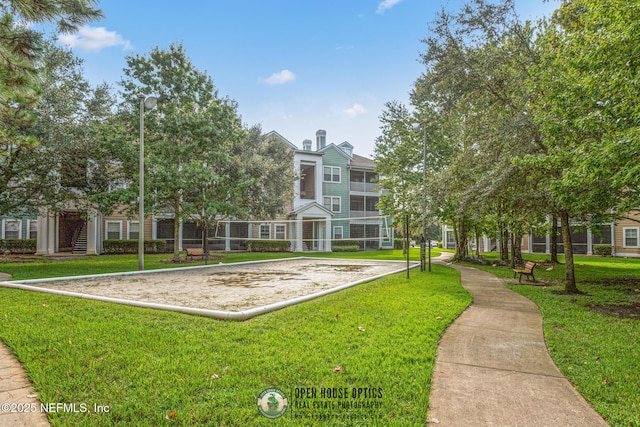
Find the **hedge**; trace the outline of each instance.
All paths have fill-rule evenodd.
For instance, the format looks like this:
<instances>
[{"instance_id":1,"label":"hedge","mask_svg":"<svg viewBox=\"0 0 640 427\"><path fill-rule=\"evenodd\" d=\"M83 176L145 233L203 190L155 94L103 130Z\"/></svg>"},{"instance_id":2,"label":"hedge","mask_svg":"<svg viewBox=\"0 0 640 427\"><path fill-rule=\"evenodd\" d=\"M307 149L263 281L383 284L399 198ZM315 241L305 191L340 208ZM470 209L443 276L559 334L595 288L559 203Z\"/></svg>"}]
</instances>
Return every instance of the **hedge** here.
<instances>
[{"instance_id":1,"label":"hedge","mask_svg":"<svg viewBox=\"0 0 640 427\"><path fill-rule=\"evenodd\" d=\"M291 249L291 242L288 240L247 240L247 250L250 252L289 252Z\"/></svg>"},{"instance_id":2,"label":"hedge","mask_svg":"<svg viewBox=\"0 0 640 427\"><path fill-rule=\"evenodd\" d=\"M340 245L336 246L332 245L332 251L335 252L353 252L360 251L360 248L361 249L359 245Z\"/></svg>"},{"instance_id":3,"label":"hedge","mask_svg":"<svg viewBox=\"0 0 640 427\"><path fill-rule=\"evenodd\" d=\"M604 244L597 244L593 246L593 252L595 255L608 256L612 256L612 245Z\"/></svg>"},{"instance_id":4,"label":"hedge","mask_svg":"<svg viewBox=\"0 0 640 427\"><path fill-rule=\"evenodd\" d=\"M16 254L30 254L36 252L36 239L0 239L0 252L4 253L8 251L9 253Z\"/></svg>"},{"instance_id":5,"label":"hedge","mask_svg":"<svg viewBox=\"0 0 640 427\"><path fill-rule=\"evenodd\" d=\"M138 253L138 240L128 240L110 239L103 242L103 253L108 254L133 254ZM166 240L145 240L144 245L144 253L162 253L166 252Z\"/></svg>"},{"instance_id":6,"label":"hedge","mask_svg":"<svg viewBox=\"0 0 640 427\"><path fill-rule=\"evenodd\" d=\"M360 247L360 242L357 240L332 240L332 248L339 247L351 247L356 246Z\"/></svg>"}]
</instances>

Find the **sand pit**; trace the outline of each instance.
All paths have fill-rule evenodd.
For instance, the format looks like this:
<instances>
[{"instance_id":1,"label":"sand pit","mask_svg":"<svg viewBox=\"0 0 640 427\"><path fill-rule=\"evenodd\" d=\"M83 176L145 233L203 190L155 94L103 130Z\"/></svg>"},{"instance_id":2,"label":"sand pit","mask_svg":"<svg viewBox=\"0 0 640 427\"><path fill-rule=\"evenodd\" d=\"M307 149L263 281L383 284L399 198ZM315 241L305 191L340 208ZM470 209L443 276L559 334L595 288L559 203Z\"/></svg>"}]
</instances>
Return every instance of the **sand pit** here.
<instances>
[{"instance_id":1,"label":"sand pit","mask_svg":"<svg viewBox=\"0 0 640 427\"><path fill-rule=\"evenodd\" d=\"M98 277L40 282L28 281L20 282L28 286L124 300L219 311L233 312L244 311L306 296L351 283L401 270L406 264L399 262L334 259L295 258L285 260L209 266L195 268L158 270L149 273L118 275L102 275Z\"/></svg>"}]
</instances>

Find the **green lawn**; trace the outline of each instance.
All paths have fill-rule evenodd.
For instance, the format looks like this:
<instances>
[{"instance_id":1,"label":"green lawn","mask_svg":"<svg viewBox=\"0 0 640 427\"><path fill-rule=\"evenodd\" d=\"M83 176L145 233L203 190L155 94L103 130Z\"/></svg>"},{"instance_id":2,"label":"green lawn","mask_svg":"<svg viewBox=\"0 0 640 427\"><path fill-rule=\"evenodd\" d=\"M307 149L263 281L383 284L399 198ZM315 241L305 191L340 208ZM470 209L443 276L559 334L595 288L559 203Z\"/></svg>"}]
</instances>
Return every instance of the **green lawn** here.
<instances>
[{"instance_id":1,"label":"green lawn","mask_svg":"<svg viewBox=\"0 0 640 427\"><path fill-rule=\"evenodd\" d=\"M438 340L444 330L470 302L470 296L459 284L459 272L434 264L432 273L421 273L414 269L409 280L398 274L243 322L228 322L170 312L150 310L72 298L0 288L0 337L18 355L43 402L84 403L90 410L85 413L60 412L49 414L50 421L56 426L169 425L243 426L248 425L398 425L421 426L425 424L431 376ZM48 263L35 274L17 265L1 265L0 272L10 267L16 276L101 272L117 270L125 263L135 269L135 257L95 257L96 264L93 269L79 261L59 262L74 268L63 269ZM257 399L262 390L275 386L287 394L290 406L286 414L275 421L258 414ZM321 390L348 389L348 398L321 398ZM317 398L299 397L300 389L316 390ZM93 404L110 408L108 413L93 413ZM351 396L360 389L374 394L358 399ZM255 254L234 254L240 259L255 259ZM343 404L340 409L317 406ZM386 254L401 259L402 255L394 251ZM148 257L147 266L153 268L153 257ZM359 402L372 406L361 409Z\"/></svg>"},{"instance_id":2,"label":"green lawn","mask_svg":"<svg viewBox=\"0 0 640 427\"><path fill-rule=\"evenodd\" d=\"M524 285L509 285L510 288L532 300L540 307L544 320L544 332L548 348L556 364L577 389L612 426L640 426L640 259L629 259L577 256L575 260L578 287L584 294L567 295L560 284L564 275L564 265L545 265L535 270L536 279L547 282L545 286ZM506 278L514 278L510 268L485 266L480 268ZM525 255L526 259L542 262L549 256ZM483 254L487 257L497 257L497 254Z\"/></svg>"}]
</instances>

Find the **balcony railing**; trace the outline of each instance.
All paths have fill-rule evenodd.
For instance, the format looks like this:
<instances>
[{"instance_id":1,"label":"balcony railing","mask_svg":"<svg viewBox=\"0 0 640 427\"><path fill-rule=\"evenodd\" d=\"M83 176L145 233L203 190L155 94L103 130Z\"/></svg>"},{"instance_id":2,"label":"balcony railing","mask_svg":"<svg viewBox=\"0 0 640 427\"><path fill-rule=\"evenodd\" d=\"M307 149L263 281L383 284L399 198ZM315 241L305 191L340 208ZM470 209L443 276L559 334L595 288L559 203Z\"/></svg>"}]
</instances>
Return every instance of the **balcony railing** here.
<instances>
[{"instance_id":1,"label":"balcony railing","mask_svg":"<svg viewBox=\"0 0 640 427\"><path fill-rule=\"evenodd\" d=\"M360 192L377 193L378 191L379 185L376 183L354 182L350 182L350 190L353 191Z\"/></svg>"}]
</instances>

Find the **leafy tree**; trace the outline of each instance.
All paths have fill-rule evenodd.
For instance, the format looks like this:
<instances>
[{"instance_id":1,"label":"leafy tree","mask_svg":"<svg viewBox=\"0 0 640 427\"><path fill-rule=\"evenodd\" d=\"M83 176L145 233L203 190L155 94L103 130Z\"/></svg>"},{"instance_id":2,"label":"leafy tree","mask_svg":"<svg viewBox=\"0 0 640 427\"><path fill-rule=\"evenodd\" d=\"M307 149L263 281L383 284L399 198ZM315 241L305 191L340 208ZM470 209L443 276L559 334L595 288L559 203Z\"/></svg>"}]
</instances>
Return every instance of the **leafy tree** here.
<instances>
[{"instance_id":1,"label":"leafy tree","mask_svg":"<svg viewBox=\"0 0 640 427\"><path fill-rule=\"evenodd\" d=\"M110 144L102 139L101 128L105 122L111 120L116 101L109 87L105 84L93 87L87 82L82 73L82 61L74 56L70 51L49 43L44 46L40 77L42 93L41 100L31 111L37 122L28 132L39 141L39 150L34 170L45 187L40 191L47 196L42 199L43 205L53 209L71 201L78 209L85 210L92 206L106 213L112 209L112 204L104 203L113 183L123 180L126 174L119 166L124 148L124 139Z\"/></svg>"},{"instance_id":2,"label":"leafy tree","mask_svg":"<svg viewBox=\"0 0 640 427\"><path fill-rule=\"evenodd\" d=\"M172 44L167 51L156 47L146 56L137 55L127 57L128 66L121 84L124 90L123 117L127 117L132 134L138 130L138 93L150 94L158 97L157 109L148 112L145 127L145 177L147 211L153 213L173 212L174 218L175 242L178 242L179 224L181 220L198 222L206 233L217 221L235 218L270 217L282 212L286 205L284 201L291 196L281 188L292 188L293 179L292 154L287 147L262 135L259 127L243 128L234 100L219 97L210 77L196 68L187 57L182 45ZM179 258L179 244L174 246L174 259Z\"/></svg>"},{"instance_id":3,"label":"leafy tree","mask_svg":"<svg viewBox=\"0 0 640 427\"><path fill-rule=\"evenodd\" d=\"M540 218L540 206L544 206L526 178L531 172L514 163L513 159L524 154L535 152L542 147L530 106L531 93L521 83L528 75L528 66L537 61L536 53L531 49L532 28L518 23L511 0L495 4L482 0L473 0L456 14L442 11L432 24L430 35L424 41L427 48L421 59L428 70L416 81L411 102L419 109L434 108L438 111L437 117L456 157L441 175L439 195L443 218L453 224L456 237L459 241L457 257L465 257L467 250L467 234L472 231L477 235L490 229L500 232L502 258L508 261L507 246L510 239L519 242L523 232ZM512 263L521 257L516 249L512 255ZM497 223L491 226L485 219L490 218ZM515 249L520 245L511 245Z\"/></svg>"},{"instance_id":4,"label":"leafy tree","mask_svg":"<svg viewBox=\"0 0 640 427\"><path fill-rule=\"evenodd\" d=\"M422 176L421 170L423 155L422 144L417 144L419 134L414 131L411 124L416 122L410 114L407 108L396 100L385 104L386 108L380 117L382 135L376 139L374 158L376 171L378 172L380 186L388 190L380 196L379 209L393 216L405 234L408 216L410 233L414 235L420 223L423 194L421 190Z\"/></svg>"},{"instance_id":5,"label":"leafy tree","mask_svg":"<svg viewBox=\"0 0 640 427\"><path fill-rule=\"evenodd\" d=\"M538 156L526 159L530 165L541 170L546 178L548 193L557 208L557 213L561 221L567 268L565 287L567 291L576 292L569 224L572 219L577 219L586 224L610 220L612 208L615 216L622 215L640 203L637 189L640 184L638 158L640 152L637 77L640 65L634 59L640 39L638 35L638 11L635 4L621 1L603 1L580 0L562 3L537 45L543 60L533 71L529 84L536 88L539 95L535 102L535 115L544 138L545 152Z\"/></svg>"},{"instance_id":6,"label":"leafy tree","mask_svg":"<svg viewBox=\"0 0 640 427\"><path fill-rule=\"evenodd\" d=\"M179 259L178 233L180 221L192 218L197 215L223 214L234 208L233 202L245 186L244 181L231 181L229 162L230 154L242 138L242 127L235 102L219 97L212 80L207 74L198 70L188 58L182 44L172 44L167 51L156 47L147 55L135 55L126 57L127 64L121 84L123 88L123 115L128 117L131 129L138 131L139 104L138 93L150 94L159 98L156 109L147 112L145 135L145 204L149 206L145 211L159 213L172 212L174 216L174 258Z\"/></svg>"},{"instance_id":7,"label":"leafy tree","mask_svg":"<svg viewBox=\"0 0 640 427\"><path fill-rule=\"evenodd\" d=\"M49 180L50 171L43 168L40 155L44 149L34 134L33 128L37 121L34 111L43 93L39 79L47 53L44 40L39 32L31 28L30 24L55 22L58 31L65 32L76 30L80 24L102 17L101 12L93 7L96 2L92 0L53 0L44 2L32 0L8 0L0 2L0 205L0 214L6 214L17 208L39 206L49 197L52 186Z\"/></svg>"}]
</instances>

